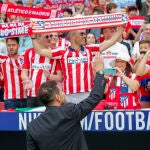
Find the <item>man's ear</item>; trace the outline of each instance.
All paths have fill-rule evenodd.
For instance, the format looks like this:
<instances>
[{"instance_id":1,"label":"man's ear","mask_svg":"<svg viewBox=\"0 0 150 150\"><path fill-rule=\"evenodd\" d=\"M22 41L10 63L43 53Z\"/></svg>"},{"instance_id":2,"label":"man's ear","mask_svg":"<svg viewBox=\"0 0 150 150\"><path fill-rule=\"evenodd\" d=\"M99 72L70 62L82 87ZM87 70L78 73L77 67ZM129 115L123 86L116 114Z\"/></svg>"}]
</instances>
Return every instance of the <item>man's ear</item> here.
<instances>
[{"instance_id":1,"label":"man's ear","mask_svg":"<svg viewBox=\"0 0 150 150\"><path fill-rule=\"evenodd\" d=\"M56 95L55 98L58 103L61 103L60 96L58 95Z\"/></svg>"}]
</instances>

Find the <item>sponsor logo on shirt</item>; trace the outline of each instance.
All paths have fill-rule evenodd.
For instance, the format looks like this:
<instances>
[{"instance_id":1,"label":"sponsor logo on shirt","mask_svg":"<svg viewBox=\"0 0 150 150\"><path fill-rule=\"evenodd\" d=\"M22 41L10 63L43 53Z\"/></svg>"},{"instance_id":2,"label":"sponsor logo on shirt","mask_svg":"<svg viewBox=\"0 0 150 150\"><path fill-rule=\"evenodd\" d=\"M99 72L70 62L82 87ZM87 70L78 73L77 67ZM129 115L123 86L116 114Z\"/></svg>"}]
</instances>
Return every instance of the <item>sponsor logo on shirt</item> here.
<instances>
[{"instance_id":1,"label":"sponsor logo on shirt","mask_svg":"<svg viewBox=\"0 0 150 150\"><path fill-rule=\"evenodd\" d=\"M71 64L84 63L88 61L88 58L86 57L72 57L68 58L68 63Z\"/></svg>"},{"instance_id":2,"label":"sponsor logo on shirt","mask_svg":"<svg viewBox=\"0 0 150 150\"><path fill-rule=\"evenodd\" d=\"M45 69L50 70L51 68L51 64L34 64L36 63L32 64L32 69Z\"/></svg>"}]
</instances>

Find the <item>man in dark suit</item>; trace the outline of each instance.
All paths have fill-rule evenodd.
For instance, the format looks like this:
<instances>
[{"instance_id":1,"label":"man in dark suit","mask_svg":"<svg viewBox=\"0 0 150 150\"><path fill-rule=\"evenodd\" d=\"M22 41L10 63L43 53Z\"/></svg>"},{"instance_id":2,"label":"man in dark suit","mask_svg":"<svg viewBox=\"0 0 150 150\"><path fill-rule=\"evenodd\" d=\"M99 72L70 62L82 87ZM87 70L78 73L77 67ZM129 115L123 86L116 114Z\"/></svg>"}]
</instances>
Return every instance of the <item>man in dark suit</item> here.
<instances>
[{"instance_id":1,"label":"man in dark suit","mask_svg":"<svg viewBox=\"0 0 150 150\"><path fill-rule=\"evenodd\" d=\"M106 83L104 76L102 69L103 70L104 66L102 57L98 53L95 57L93 64L93 68L96 73L96 76L94 82L94 86L90 93L90 94L86 99L81 102L77 104L71 103L66 103L65 95L61 88L59 87L55 81L51 81L44 83L40 86L38 94L40 99L46 107L46 111L44 112L37 118L31 122L29 124L27 128L27 150L88 150L88 149L82 130L80 123L81 120L88 114L89 114L102 98L103 96Z\"/></svg>"}]
</instances>

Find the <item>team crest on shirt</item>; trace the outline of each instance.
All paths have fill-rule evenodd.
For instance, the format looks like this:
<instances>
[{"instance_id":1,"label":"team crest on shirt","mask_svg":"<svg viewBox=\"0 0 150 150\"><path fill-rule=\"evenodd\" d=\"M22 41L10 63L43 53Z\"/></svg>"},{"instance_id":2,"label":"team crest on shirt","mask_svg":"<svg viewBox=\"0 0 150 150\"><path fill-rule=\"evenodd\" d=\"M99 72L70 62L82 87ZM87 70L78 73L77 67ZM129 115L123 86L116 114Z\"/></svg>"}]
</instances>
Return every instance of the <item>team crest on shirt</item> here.
<instances>
[{"instance_id":1,"label":"team crest on shirt","mask_svg":"<svg viewBox=\"0 0 150 150\"><path fill-rule=\"evenodd\" d=\"M120 103L122 107L123 105L124 109L127 105L128 107L128 102L129 100L127 95L125 96L120 96Z\"/></svg>"},{"instance_id":2,"label":"team crest on shirt","mask_svg":"<svg viewBox=\"0 0 150 150\"><path fill-rule=\"evenodd\" d=\"M88 61L88 58L85 56L81 56L83 57L69 57L68 60L68 64L73 64L84 63Z\"/></svg>"},{"instance_id":3,"label":"team crest on shirt","mask_svg":"<svg viewBox=\"0 0 150 150\"><path fill-rule=\"evenodd\" d=\"M41 64L34 64L36 63L32 64L32 69L36 69L36 70L40 69L44 69L49 70L51 69L51 64L43 64L45 63Z\"/></svg>"},{"instance_id":4,"label":"team crest on shirt","mask_svg":"<svg viewBox=\"0 0 150 150\"><path fill-rule=\"evenodd\" d=\"M112 101L115 97L116 93L116 89L115 88L111 88L110 91L109 97Z\"/></svg>"},{"instance_id":5,"label":"team crest on shirt","mask_svg":"<svg viewBox=\"0 0 150 150\"><path fill-rule=\"evenodd\" d=\"M21 56L19 59L21 66L24 62L24 60Z\"/></svg>"}]
</instances>

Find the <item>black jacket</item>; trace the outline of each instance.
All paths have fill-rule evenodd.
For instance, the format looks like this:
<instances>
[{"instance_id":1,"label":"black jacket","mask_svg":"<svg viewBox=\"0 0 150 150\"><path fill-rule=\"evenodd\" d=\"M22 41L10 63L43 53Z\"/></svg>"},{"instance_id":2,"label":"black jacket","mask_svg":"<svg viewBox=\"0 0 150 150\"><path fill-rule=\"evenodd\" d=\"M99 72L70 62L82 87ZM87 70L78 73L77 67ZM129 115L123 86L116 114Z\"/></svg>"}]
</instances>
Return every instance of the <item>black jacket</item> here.
<instances>
[{"instance_id":1,"label":"black jacket","mask_svg":"<svg viewBox=\"0 0 150 150\"><path fill-rule=\"evenodd\" d=\"M94 86L90 93L89 97L84 100L78 104L68 103L58 107L54 106L48 107L45 112L44 112L38 117L30 123L29 124L27 128L27 150L88 150L88 149L82 130L80 123L80 122L86 115L92 111L92 110L102 98L103 96L104 91L106 82L104 77L102 75L96 74L96 77L94 82Z\"/></svg>"}]
</instances>

